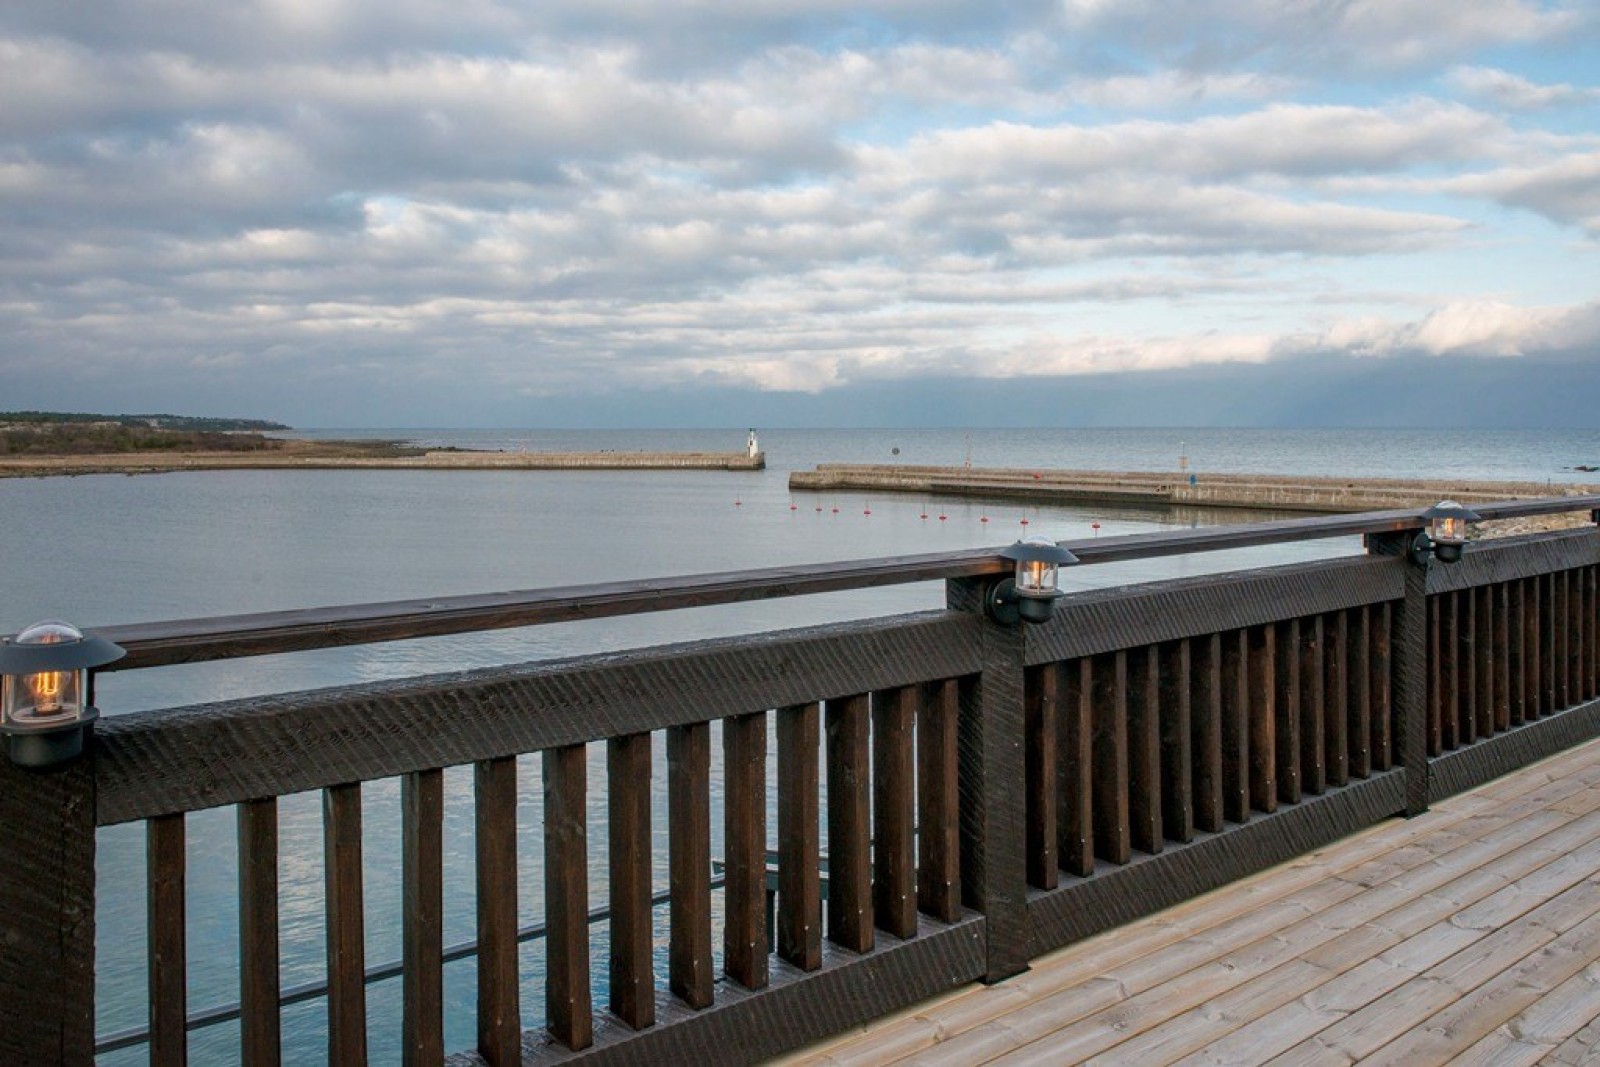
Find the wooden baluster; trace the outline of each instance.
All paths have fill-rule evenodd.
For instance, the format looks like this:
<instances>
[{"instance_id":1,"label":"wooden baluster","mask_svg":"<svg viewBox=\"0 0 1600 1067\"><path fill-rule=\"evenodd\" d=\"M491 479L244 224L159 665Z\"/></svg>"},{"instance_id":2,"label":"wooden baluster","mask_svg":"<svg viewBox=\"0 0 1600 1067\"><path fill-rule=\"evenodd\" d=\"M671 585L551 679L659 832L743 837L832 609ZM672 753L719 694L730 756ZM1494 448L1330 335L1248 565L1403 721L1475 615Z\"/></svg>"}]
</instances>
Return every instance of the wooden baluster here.
<instances>
[{"instance_id":1,"label":"wooden baluster","mask_svg":"<svg viewBox=\"0 0 1600 1067\"><path fill-rule=\"evenodd\" d=\"M1393 766L1395 755L1392 690L1393 686L1392 636L1393 632L1393 609L1388 602L1373 607L1369 620L1370 675L1369 680L1372 767L1377 771L1385 771Z\"/></svg>"},{"instance_id":2,"label":"wooden baluster","mask_svg":"<svg viewBox=\"0 0 1600 1067\"><path fill-rule=\"evenodd\" d=\"M1567 576L1565 572L1557 572L1550 576L1553 591L1552 602L1553 628L1553 665L1552 669L1554 684L1553 710L1562 710L1571 706L1568 663L1571 629L1571 620Z\"/></svg>"},{"instance_id":3,"label":"wooden baluster","mask_svg":"<svg viewBox=\"0 0 1600 1067\"><path fill-rule=\"evenodd\" d=\"M1250 802L1253 808L1268 813L1276 811L1278 800L1276 769L1276 710L1275 703L1276 653L1274 628L1269 625L1254 627L1247 631L1250 652L1248 677Z\"/></svg>"},{"instance_id":4,"label":"wooden baluster","mask_svg":"<svg viewBox=\"0 0 1600 1067\"><path fill-rule=\"evenodd\" d=\"M1305 793L1320 794L1327 788L1333 761L1330 746L1333 739L1332 719L1339 717L1340 711L1332 692L1334 676L1343 674L1335 667L1341 665L1335 650L1328 648L1328 635L1333 623L1319 615L1301 620L1298 645L1284 648L1284 658L1297 657L1300 718L1300 743L1299 762L1301 786Z\"/></svg>"},{"instance_id":5,"label":"wooden baluster","mask_svg":"<svg viewBox=\"0 0 1600 1067\"><path fill-rule=\"evenodd\" d=\"M1056 779L1058 767L1058 670L1056 665L1048 664L1027 669L1024 690L1024 738L1027 877L1029 884L1039 888L1052 889L1058 885L1058 820Z\"/></svg>"},{"instance_id":6,"label":"wooden baluster","mask_svg":"<svg viewBox=\"0 0 1600 1067\"><path fill-rule=\"evenodd\" d=\"M1127 696L1129 789L1129 822L1130 842L1133 847L1150 854L1159 853L1163 848L1160 755L1159 658L1155 648L1143 646L1128 651L1128 692Z\"/></svg>"},{"instance_id":7,"label":"wooden baluster","mask_svg":"<svg viewBox=\"0 0 1600 1067\"><path fill-rule=\"evenodd\" d=\"M1125 864L1131 859L1130 819L1128 787L1129 775L1127 724L1128 658L1125 651L1098 657L1093 669L1093 767L1092 774L1095 855L1112 863Z\"/></svg>"},{"instance_id":8,"label":"wooden baluster","mask_svg":"<svg viewBox=\"0 0 1600 1067\"><path fill-rule=\"evenodd\" d=\"M1561 576L1564 587L1567 625L1564 639L1567 665L1566 677L1567 685L1566 707L1574 706L1583 701L1582 650L1583 633L1581 574L1576 570L1567 570Z\"/></svg>"},{"instance_id":9,"label":"wooden baluster","mask_svg":"<svg viewBox=\"0 0 1600 1067\"><path fill-rule=\"evenodd\" d=\"M1506 731L1510 725L1509 714L1511 677L1510 654L1510 629L1511 615L1509 583L1498 583L1489 590L1493 601L1493 653L1491 665L1493 680L1493 726L1496 731Z\"/></svg>"},{"instance_id":10,"label":"wooden baluster","mask_svg":"<svg viewBox=\"0 0 1600 1067\"><path fill-rule=\"evenodd\" d=\"M611 943L609 1009L634 1030L646 1029L656 1022L652 957L653 947L651 824L652 751L650 733L636 733L607 740L607 755L610 928Z\"/></svg>"},{"instance_id":11,"label":"wooden baluster","mask_svg":"<svg viewBox=\"0 0 1600 1067\"><path fill-rule=\"evenodd\" d=\"M875 944L871 885L869 697L864 694L826 701L826 741L828 765L828 817L829 889L827 897L828 939L855 952L869 952Z\"/></svg>"},{"instance_id":12,"label":"wooden baluster","mask_svg":"<svg viewBox=\"0 0 1600 1067\"><path fill-rule=\"evenodd\" d=\"M1493 736L1495 725L1495 675L1496 671L1495 620L1492 597L1493 586L1481 586L1472 591L1476 611L1473 655L1476 731L1477 737L1486 738Z\"/></svg>"},{"instance_id":13,"label":"wooden baluster","mask_svg":"<svg viewBox=\"0 0 1600 1067\"><path fill-rule=\"evenodd\" d=\"M703 1009L712 1005L714 976L711 940L710 795L710 728L706 722L668 728L667 737L669 812L669 878L671 898L669 920L669 982L671 991L692 1008Z\"/></svg>"},{"instance_id":14,"label":"wooden baluster","mask_svg":"<svg viewBox=\"0 0 1600 1067\"><path fill-rule=\"evenodd\" d=\"M1478 669L1480 660L1478 591L1470 587L1455 594L1461 615L1458 625L1461 643L1457 661L1461 676L1460 684L1461 708L1457 739L1462 746L1475 742L1480 734Z\"/></svg>"},{"instance_id":15,"label":"wooden baluster","mask_svg":"<svg viewBox=\"0 0 1600 1067\"><path fill-rule=\"evenodd\" d=\"M1538 592L1538 634L1536 644L1539 668L1539 712L1541 716L1550 714L1557 709L1555 658L1557 625L1553 576L1547 574L1536 577Z\"/></svg>"},{"instance_id":16,"label":"wooden baluster","mask_svg":"<svg viewBox=\"0 0 1600 1067\"><path fill-rule=\"evenodd\" d=\"M325 875L329 1023L328 1044L330 1063L355 1065L367 1062L364 944L364 913L362 889L361 787L358 782L330 787L324 790Z\"/></svg>"},{"instance_id":17,"label":"wooden baluster","mask_svg":"<svg viewBox=\"0 0 1600 1067\"><path fill-rule=\"evenodd\" d=\"M181 1065L187 1062L186 1023L185 852L185 819L182 813L153 817L147 821L148 957L150 1052L152 1063Z\"/></svg>"},{"instance_id":18,"label":"wooden baluster","mask_svg":"<svg viewBox=\"0 0 1600 1067\"><path fill-rule=\"evenodd\" d=\"M874 839L873 915L876 926L903 940L917 934L917 910L915 848L914 729L917 698L912 686L874 693L871 698L872 717L873 801Z\"/></svg>"},{"instance_id":19,"label":"wooden baluster","mask_svg":"<svg viewBox=\"0 0 1600 1067\"><path fill-rule=\"evenodd\" d=\"M768 941L766 929L766 779L767 719L764 711L723 720L724 763L726 778L724 817L726 861L724 947L724 968L729 977L748 989L763 989L768 983Z\"/></svg>"},{"instance_id":20,"label":"wooden baluster","mask_svg":"<svg viewBox=\"0 0 1600 1067\"><path fill-rule=\"evenodd\" d=\"M241 802L237 807L237 836L239 861L241 1040L242 1067L269 1067L281 1061L281 1037L279 936L278 825L276 797Z\"/></svg>"},{"instance_id":21,"label":"wooden baluster","mask_svg":"<svg viewBox=\"0 0 1600 1067\"><path fill-rule=\"evenodd\" d=\"M1600 568L1588 565L1584 570L1584 699L1593 699L1600 694L1600 661L1595 653L1595 643L1600 640L1600 587Z\"/></svg>"},{"instance_id":22,"label":"wooden baluster","mask_svg":"<svg viewBox=\"0 0 1600 1067\"><path fill-rule=\"evenodd\" d=\"M1242 629L1225 634L1222 641L1222 741L1223 807L1225 818L1236 823L1247 822L1250 812L1250 780L1249 763L1250 741L1250 653L1248 632Z\"/></svg>"},{"instance_id":23,"label":"wooden baluster","mask_svg":"<svg viewBox=\"0 0 1600 1067\"><path fill-rule=\"evenodd\" d=\"M1597 681L1595 677L1595 610L1595 568L1587 566L1578 570L1578 580L1582 585L1582 604L1579 613L1583 639L1578 643L1582 650L1582 675L1584 682L1581 698L1591 702L1597 692Z\"/></svg>"},{"instance_id":24,"label":"wooden baluster","mask_svg":"<svg viewBox=\"0 0 1600 1067\"><path fill-rule=\"evenodd\" d=\"M1190 642L1186 639L1160 645L1160 697L1162 832L1166 837L1183 843L1193 838L1193 764L1190 698L1192 684Z\"/></svg>"},{"instance_id":25,"label":"wooden baluster","mask_svg":"<svg viewBox=\"0 0 1600 1067\"><path fill-rule=\"evenodd\" d=\"M1300 620L1293 619L1271 626L1276 651L1273 683L1275 746L1274 762L1278 799L1284 803L1298 803L1302 794L1301 771L1301 738L1302 724L1300 668Z\"/></svg>"},{"instance_id":26,"label":"wooden baluster","mask_svg":"<svg viewBox=\"0 0 1600 1067\"><path fill-rule=\"evenodd\" d=\"M588 929L586 790L586 745L574 744L542 752L542 776L544 803L544 859L547 941L546 1026L557 1041L576 1051L589 1047L593 1038Z\"/></svg>"},{"instance_id":27,"label":"wooden baluster","mask_svg":"<svg viewBox=\"0 0 1600 1067\"><path fill-rule=\"evenodd\" d=\"M781 958L808 972L821 967L821 923L819 799L820 708L816 702L779 709L777 716L778 772L778 879L777 951ZM928 846L929 826L923 821L924 849Z\"/></svg>"},{"instance_id":28,"label":"wooden baluster","mask_svg":"<svg viewBox=\"0 0 1600 1067\"><path fill-rule=\"evenodd\" d=\"M1535 576L1523 579L1524 591L1524 722L1533 722L1539 718L1543 694L1543 663L1541 578Z\"/></svg>"},{"instance_id":29,"label":"wooden baluster","mask_svg":"<svg viewBox=\"0 0 1600 1067\"><path fill-rule=\"evenodd\" d=\"M443 1056L443 845L443 771L434 769L408 773L401 778L402 846L402 1055L407 1067L441 1063Z\"/></svg>"},{"instance_id":30,"label":"wooden baluster","mask_svg":"<svg viewBox=\"0 0 1600 1067\"><path fill-rule=\"evenodd\" d=\"M1190 645L1192 659L1190 707L1194 757L1194 825L1201 830L1215 833L1222 829L1224 814L1223 734L1222 721L1222 634L1212 634L1194 639Z\"/></svg>"},{"instance_id":31,"label":"wooden baluster","mask_svg":"<svg viewBox=\"0 0 1600 1067\"><path fill-rule=\"evenodd\" d=\"M1349 611L1345 642L1347 706L1349 710L1347 732L1348 769L1351 776L1365 779L1372 773L1371 650L1371 620L1375 605L1364 605Z\"/></svg>"},{"instance_id":32,"label":"wooden baluster","mask_svg":"<svg viewBox=\"0 0 1600 1067\"><path fill-rule=\"evenodd\" d=\"M1528 657L1527 618L1527 581L1523 579L1508 582L1509 600L1506 614L1507 628L1507 656L1509 675L1508 708L1508 725L1521 725L1526 717Z\"/></svg>"},{"instance_id":33,"label":"wooden baluster","mask_svg":"<svg viewBox=\"0 0 1600 1067\"><path fill-rule=\"evenodd\" d=\"M1326 766L1326 779L1329 786L1338 787L1346 785L1350 778L1353 690L1351 675L1349 671L1352 616L1359 616L1359 610L1333 612L1324 621L1324 681L1323 690Z\"/></svg>"},{"instance_id":34,"label":"wooden baluster","mask_svg":"<svg viewBox=\"0 0 1600 1067\"><path fill-rule=\"evenodd\" d=\"M959 793L959 687L955 678L923 685L916 735L918 770L917 781L919 836L918 909L942 921L953 922L959 917L961 904Z\"/></svg>"},{"instance_id":35,"label":"wooden baluster","mask_svg":"<svg viewBox=\"0 0 1600 1067\"><path fill-rule=\"evenodd\" d=\"M1459 630L1459 600L1456 591L1436 595L1440 608L1439 648L1440 654L1439 664L1441 723L1441 751L1455 750L1460 743L1461 704L1459 655L1461 646Z\"/></svg>"},{"instance_id":36,"label":"wooden baluster","mask_svg":"<svg viewBox=\"0 0 1600 1067\"><path fill-rule=\"evenodd\" d=\"M1438 757L1444 751L1444 721L1446 716L1444 694L1445 597L1442 593L1428 597L1426 607L1427 618L1426 649L1426 703L1427 753L1430 758Z\"/></svg>"},{"instance_id":37,"label":"wooden baluster","mask_svg":"<svg viewBox=\"0 0 1600 1067\"><path fill-rule=\"evenodd\" d=\"M519 973L517 954L517 839L516 798L517 768L514 756L477 762L475 766L475 833L478 953L477 1024L478 1052L494 1067L520 1062L521 1039Z\"/></svg>"},{"instance_id":38,"label":"wooden baluster","mask_svg":"<svg viewBox=\"0 0 1600 1067\"><path fill-rule=\"evenodd\" d=\"M1094 865L1093 804L1091 786L1093 759L1093 697L1092 660L1087 656L1060 665L1057 737L1059 778L1057 797L1058 858L1063 869L1079 877L1093 874Z\"/></svg>"}]
</instances>

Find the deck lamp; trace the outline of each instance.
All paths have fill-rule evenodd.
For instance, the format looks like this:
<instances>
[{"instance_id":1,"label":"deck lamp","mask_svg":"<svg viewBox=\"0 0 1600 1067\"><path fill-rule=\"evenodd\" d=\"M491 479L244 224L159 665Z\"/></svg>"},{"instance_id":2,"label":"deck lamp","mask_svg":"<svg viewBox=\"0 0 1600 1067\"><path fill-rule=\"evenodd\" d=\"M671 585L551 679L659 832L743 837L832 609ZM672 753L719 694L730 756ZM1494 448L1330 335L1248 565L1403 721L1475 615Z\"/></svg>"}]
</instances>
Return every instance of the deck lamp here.
<instances>
[{"instance_id":1,"label":"deck lamp","mask_svg":"<svg viewBox=\"0 0 1600 1067\"><path fill-rule=\"evenodd\" d=\"M1015 561L1014 574L995 583L986 597L986 608L991 618L1002 624L1013 625L1020 620L1038 624L1048 621L1053 613L1055 601L1063 595L1058 587L1059 567L1078 563L1077 557L1044 535L1034 535L1002 550L1001 557Z\"/></svg>"},{"instance_id":2,"label":"deck lamp","mask_svg":"<svg viewBox=\"0 0 1600 1067\"><path fill-rule=\"evenodd\" d=\"M1431 556L1446 564L1460 561L1467 538L1467 523L1482 521L1480 516L1457 502L1445 500L1427 509L1422 517L1430 522L1427 530L1418 532L1412 543L1411 553L1414 561L1420 565L1426 565Z\"/></svg>"},{"instance_id":3,"label":"deck lamp","mask_svg":"<svg viewBox=\"0 0 1600 1067\"><path fill-rule=\"evenodd\" d=\"M73 759L82 752L84 736L99 713L89 703L88 670L120 659L125 653L121 647L62 622L48 621L32 625L11 639L0 641L0 735L5 735L11 762L24 767L45 768Z\"/></svg>"}]
</instances>

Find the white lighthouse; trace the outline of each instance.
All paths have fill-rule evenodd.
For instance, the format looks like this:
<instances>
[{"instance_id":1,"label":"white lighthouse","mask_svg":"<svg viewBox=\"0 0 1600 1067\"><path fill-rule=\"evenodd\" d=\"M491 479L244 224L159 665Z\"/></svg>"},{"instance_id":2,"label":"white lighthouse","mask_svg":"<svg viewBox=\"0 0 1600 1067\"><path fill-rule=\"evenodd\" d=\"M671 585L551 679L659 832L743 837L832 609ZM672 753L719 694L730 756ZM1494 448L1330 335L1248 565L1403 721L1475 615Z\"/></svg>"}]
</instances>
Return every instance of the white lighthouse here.
<instances>
[{"instance_id":1,"label":"white lighthouse","mask_svg":"<svg viewBox=\"0 0 1600 1067\"><path fill-rule=\"evenodd\" d=\"M747 444L747 455L752 459L756 458L760 450L757 435L755 429L751 428L748 433Z\"/></svg>"}]
</instances>

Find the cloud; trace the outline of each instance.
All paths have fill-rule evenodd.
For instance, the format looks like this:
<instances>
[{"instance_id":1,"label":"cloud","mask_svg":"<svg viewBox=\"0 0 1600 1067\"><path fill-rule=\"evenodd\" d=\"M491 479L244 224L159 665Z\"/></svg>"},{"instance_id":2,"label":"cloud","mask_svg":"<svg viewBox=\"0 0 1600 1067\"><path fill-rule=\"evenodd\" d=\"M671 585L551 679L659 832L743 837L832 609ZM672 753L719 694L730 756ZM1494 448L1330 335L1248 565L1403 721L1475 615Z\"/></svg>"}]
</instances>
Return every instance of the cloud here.
<instances>
[{"instance_id":1,"label":"cloud","mask_svg":"<svg viewBox=\"0 0 1600 1067\"><path fill-rule=\"evenodd\" d=\"M1569 84L1537 84L1519 75L1495 68L1460 66L1448 72L1446 83L1459 92L1486 100L1500 107L1513 110L1530 110L1581 105L1600 101L1600 89L1575 87Z\"/></svg>"},{"instance_id":2,"label":"cloud","mask_svg":"<svg viewBox=\"0 0 1600 1067\"><path fill-rule=\"evenodd\" d=\"M1443 189L1456 194L1491 198L1501 203L1534 211L1560 224L1580 227L1593 237L1600 237L1600 151L1563 157L1529 166L1510 167L1483 174L1459 177L1440 183Z\"/></svg>"},{"instance_id":3,"label":"cloud","mask_svg":"<svg viewBox=\"0 0 1600 1067\"><path fill-rule=\"evenodd\" d=\"M76 6L14 0L0 21L0 370L107 383L132 376L188 396L265 397L298 380L335 392L383 378L386 398L478 393L571 397L625 383L668 393L717 388L826 395L881 381L1156 372L1262 364L1329 352L1424 358L1529 357L1590 336L1583 316L1559 317L1588 254L1571 236L1597 233L1600 136L1582 116L1527 108L1559 90L1537 64L1587 17L1578 5L1485 0L1455 4L1202 0L1194 5L874 2L641 5L632 1L249 0L231 5ZM1512 278L1488 257L1506 244L1539 251L1552 266ZM1437 99L1441 84L1488 107ZM1566 229L1553 239L1527 211Z\"/></svg>"},{"instance_id":4,"label":"cloud","mask_svg":"<svg viewBox=\"0 0 1600 1067\"><path fill-rule=\"evenodd\" d=\"M1125 48L1178 61L1188 69L1219 69L1247 62L1264 69L1304 75L1312 71L1343 72L1409 70L1473 53L1478 49L1557 39L1592 26L1593 14L1578 3L1544 3L1537 0L1464 0L1442 5L1430 0L1311 0L1294 4L1275 0L1200 0L1176 6L1153 0L1065 0L1064 14L1072 30L1111 37Z\"/></svg>"}]
</instances>

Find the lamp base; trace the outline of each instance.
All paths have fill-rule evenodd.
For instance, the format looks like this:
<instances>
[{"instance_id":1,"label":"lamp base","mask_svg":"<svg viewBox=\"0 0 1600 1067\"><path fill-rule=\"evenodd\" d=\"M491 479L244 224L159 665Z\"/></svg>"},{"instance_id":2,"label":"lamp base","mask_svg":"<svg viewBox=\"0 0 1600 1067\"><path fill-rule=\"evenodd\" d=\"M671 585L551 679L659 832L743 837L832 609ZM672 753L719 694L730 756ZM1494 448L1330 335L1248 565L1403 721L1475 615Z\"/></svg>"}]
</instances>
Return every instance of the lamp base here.
<instances>
[{"instance_id":1,"label":"lamp base","mask_svg":"<svg viewBox=\"0 0 1600 1067\"><path fill-rule=\"evenodd\" d=\"M4 731L8 756L15 765L35 770L43 770L77 758L84 750L86 736L92 733L92 723L99 716L95 708L84 708L80 716L69 723L47 728L31 728L13 723L7 723Z\"/></svg>"}]
</instances>

